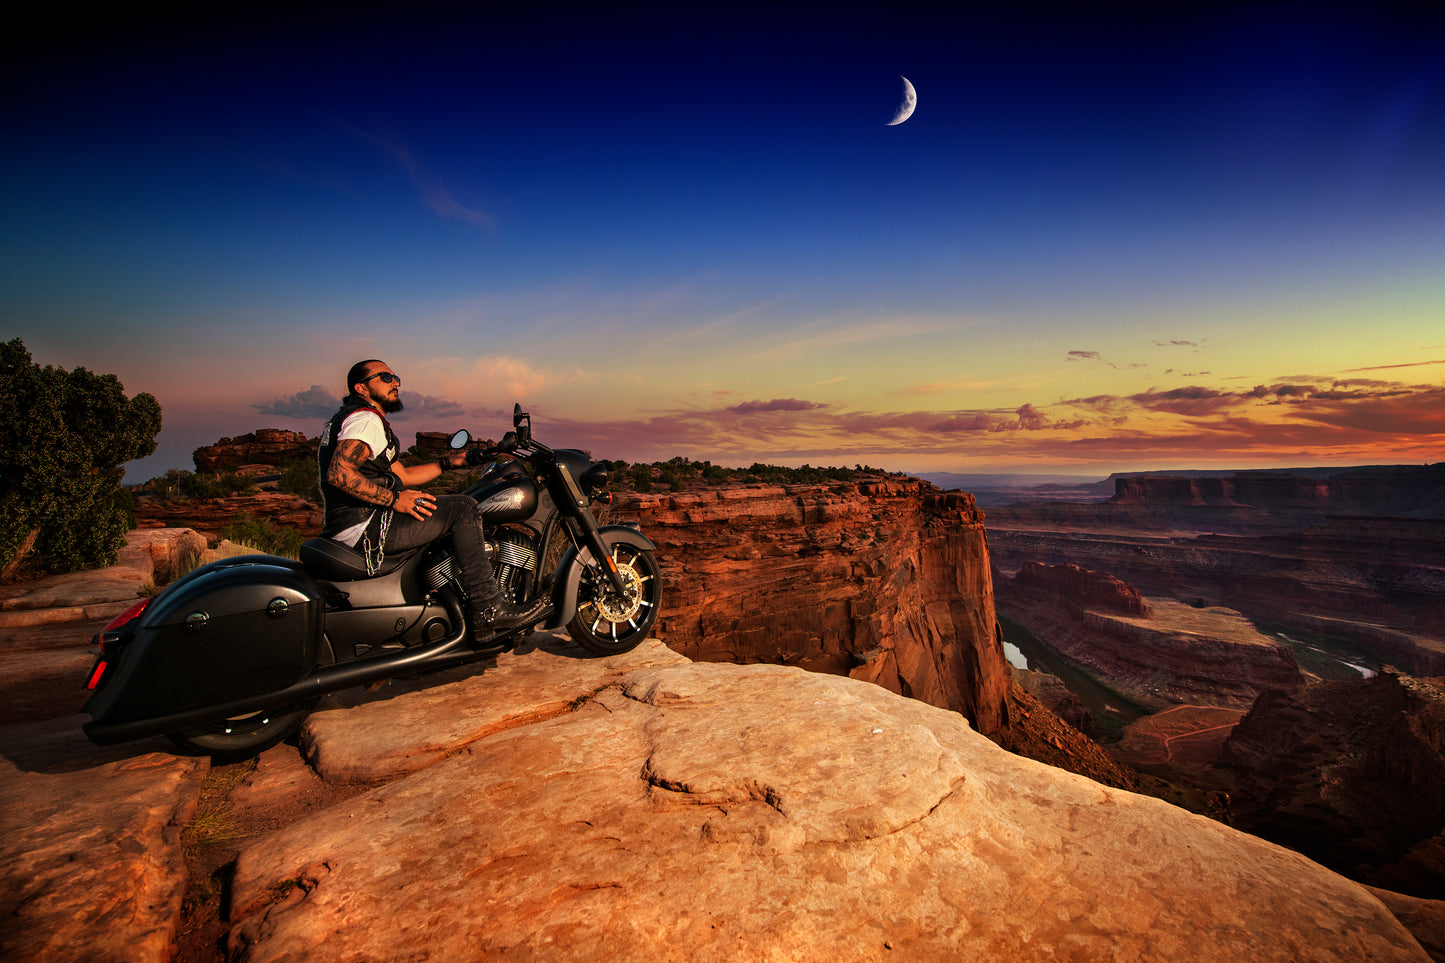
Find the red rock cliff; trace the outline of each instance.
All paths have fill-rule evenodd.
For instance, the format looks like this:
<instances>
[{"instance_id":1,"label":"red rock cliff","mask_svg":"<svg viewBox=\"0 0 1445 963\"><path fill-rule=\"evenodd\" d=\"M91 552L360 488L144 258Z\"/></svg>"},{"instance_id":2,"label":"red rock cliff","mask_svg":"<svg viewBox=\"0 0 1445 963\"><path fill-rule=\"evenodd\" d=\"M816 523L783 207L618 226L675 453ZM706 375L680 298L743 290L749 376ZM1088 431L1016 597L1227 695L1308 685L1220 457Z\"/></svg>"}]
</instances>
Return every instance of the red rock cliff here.
<instances>
[{"instance_id":1,"label":"red rock cliff","mask_svg":"<svg viewBox=\"0 0 1445 963\"><path fill-rule=\"evenodd\" d=\"M613 513L640 521L643 531L658 544L667 595L657 634L672 648L697 661L786 664L873 681L894 692L963 713L978 731L988 734L1006 724L1010 672L997 633L984 520L971 495L939 492L914 478L802 486L753 486L658 496L630 495Z\"/></svg>"}]
</instances>

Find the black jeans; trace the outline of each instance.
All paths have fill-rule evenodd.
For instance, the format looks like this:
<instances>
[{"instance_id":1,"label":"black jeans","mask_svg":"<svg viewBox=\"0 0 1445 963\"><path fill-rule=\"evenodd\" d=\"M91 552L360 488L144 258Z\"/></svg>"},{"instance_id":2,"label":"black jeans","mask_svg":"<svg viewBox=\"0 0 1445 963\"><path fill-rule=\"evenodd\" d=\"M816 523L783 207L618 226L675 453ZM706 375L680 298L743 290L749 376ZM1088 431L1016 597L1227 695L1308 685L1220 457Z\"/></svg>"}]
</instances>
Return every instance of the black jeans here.
<instances>
[{"instance_id":1,"label":"black jeans","mask_svg":"<svg viewBox=\"0 0 1445 963\"><path fill-rule=\"evenodd\" d=\"M485 554L475 500L465 495L437 495L435 512L424 520L400 513L393 513L384 544L385 552L400 552L429 544L450 532L457 562L460 569L459 575L474 610L484 609L500 601L502 597Z\"/></svg>"}]
</instances>

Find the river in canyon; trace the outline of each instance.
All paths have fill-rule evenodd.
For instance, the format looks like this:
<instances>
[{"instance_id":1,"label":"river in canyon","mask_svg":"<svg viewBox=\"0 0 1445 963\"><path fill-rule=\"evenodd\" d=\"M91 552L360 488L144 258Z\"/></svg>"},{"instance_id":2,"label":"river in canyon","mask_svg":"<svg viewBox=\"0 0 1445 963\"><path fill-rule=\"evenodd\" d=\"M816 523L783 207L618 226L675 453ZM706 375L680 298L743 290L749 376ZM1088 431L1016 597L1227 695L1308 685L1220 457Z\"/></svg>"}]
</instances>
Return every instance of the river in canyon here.
<instances>
[{"instance_id":1,"label":"river in canyon","mask_svg":"<svg viewBox=\"0 0 1445 963\"><path fill-rule=\"evenodd\" d=\"M1006 656L1011 665L1023 669L1055 675L1088 708L1105 733L1116 731L1152 711L1130 702L1091 675L1050 650L1025 627L1006 618L999 617ZM1379 661L1357 647L1336 639L1297 632L1292 635L1273 627L1261 627L1262 631L1288 644L1294 651L1301 669L1311 675L1324 679L1370 678L1381 668Z\"/></svg>"},{"instance_id":2,"label":"river in canyon","mask_svg":"<svg viewBox=\"0 0 1445 963\"><path fill-rule=\"evenodd\" d=\"M1006 618L999 617L1006 655L1011 665L1023 669L1055 675L1087 707L1105 732L1114 731L1147 714L1150 710L1137 706L1057 654L1052 652L1025 627Z\"/></svg>"}]
</instances>

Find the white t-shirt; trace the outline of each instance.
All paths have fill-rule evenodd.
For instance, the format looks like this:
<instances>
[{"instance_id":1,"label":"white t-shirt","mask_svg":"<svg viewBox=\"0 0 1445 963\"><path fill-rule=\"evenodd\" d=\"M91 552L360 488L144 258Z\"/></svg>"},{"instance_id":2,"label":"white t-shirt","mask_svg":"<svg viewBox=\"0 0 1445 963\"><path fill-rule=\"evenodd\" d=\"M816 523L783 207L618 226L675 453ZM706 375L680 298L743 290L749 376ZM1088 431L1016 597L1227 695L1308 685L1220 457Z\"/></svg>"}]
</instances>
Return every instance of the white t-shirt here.
<instances>
[{"instance_id":1,"label":"white t-shirt","mask_svg":"<svg viewBox=\"0 0 1445 963\"><path fill-rule=\"evenodd\" d=\"M352 413L343 422L335 443L350 439L358 440L369 446L368 458L374 458L380 453L387 451L388 445L385 429L381 416L372 410L362 409ZM357 544L375 512L363 521L332 536L337 541L353 547ZM393 460L398 452L390 451L390 456Z\"/></svg>"}]
</instances>

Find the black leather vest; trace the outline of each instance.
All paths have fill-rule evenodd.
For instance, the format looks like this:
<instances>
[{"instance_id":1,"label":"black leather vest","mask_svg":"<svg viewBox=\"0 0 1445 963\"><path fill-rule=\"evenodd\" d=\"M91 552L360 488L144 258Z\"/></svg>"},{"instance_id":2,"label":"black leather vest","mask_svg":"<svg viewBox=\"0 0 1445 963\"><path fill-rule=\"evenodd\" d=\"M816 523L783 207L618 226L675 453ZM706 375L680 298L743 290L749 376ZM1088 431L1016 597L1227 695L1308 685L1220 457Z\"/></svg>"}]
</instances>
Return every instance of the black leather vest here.
<instances>
[{"instance_id":1,"label":"black leather vest","mask_svg":"<svg viewBox=\"0 0 1445 963\"><path fill-rule=\"evenodd\" d=\"M365 502L326 481L335 450L337 437L346 418L359 410L372 410L381 418L386 435L387 447L383 452L373 452L371 458L361 463L360 470L363 477L384 488L400 491L400 481L390 470L400 451L398 441L384 415L370 403L353 394L345 399L342 406L323 429L318 449L319 480L325 506L322 536L333 536L370 518L372 523L368 530L375 528L383 506Z\"/></svg>"}]
</instances>

